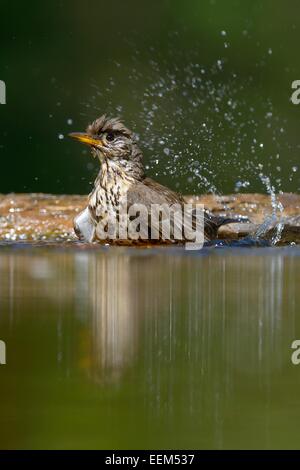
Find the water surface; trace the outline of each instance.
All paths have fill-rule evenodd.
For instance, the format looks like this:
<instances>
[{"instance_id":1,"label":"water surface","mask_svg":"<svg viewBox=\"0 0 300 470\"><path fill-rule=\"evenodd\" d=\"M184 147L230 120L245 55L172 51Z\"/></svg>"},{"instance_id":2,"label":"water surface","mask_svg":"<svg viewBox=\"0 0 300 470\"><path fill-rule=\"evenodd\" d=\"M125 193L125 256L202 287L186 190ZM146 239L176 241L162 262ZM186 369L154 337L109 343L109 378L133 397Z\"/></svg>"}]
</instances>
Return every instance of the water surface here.
<instances>
[{"instance_id":1,"label":"water surface","mask_svg":"<svg viewBox=\"0 0 300 470\"><path fill-rule=\"evenodd\" d=\"M297 247L249 249L205 249L196 255L180 248L160 249L129 249L114 247L108 249L88 250L30 248L18 249L1 247L0 256L0 338L7 343L7 364L0 367L0 448L200 448L284 448L299 447L300 393L300 368L291 363L291 342L300 337L299 307L300 301L300 251Z\"/></svg>"}]
</instances>

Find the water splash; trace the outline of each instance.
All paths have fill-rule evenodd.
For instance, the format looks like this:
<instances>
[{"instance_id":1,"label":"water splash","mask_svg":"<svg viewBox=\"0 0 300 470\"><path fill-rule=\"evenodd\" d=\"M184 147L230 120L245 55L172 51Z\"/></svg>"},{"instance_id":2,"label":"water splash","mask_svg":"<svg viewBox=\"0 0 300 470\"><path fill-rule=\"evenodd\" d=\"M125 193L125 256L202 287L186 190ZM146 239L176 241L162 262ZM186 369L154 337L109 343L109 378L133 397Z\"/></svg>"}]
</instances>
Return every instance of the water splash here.
<instances>
[{"instance_id":1,"label":"water splash","mask_svg":"<svg viewBox=\"0 0 300 470\"><path fill-rule=\"evenodd\" d=\"M278 193L284 186L281 168L286 166L286 155L291 153L292 147L285 139L286 119L280 115L273 104L272 100L250 74L246 79L233 69L228 54L230 31L221 30L220 35L220 55L212 60L210 64L203 64L196 43L193 50L188 54L179 47L180 35L176 33L170 36L170 48L162 52L154 45L150 47L148 52L138 50L136 43L129 44L133 51L131 64L124 65L116 61L112 67L112 71L105 87L99 88L96 78L93 84L93 93L89 101L83 104L88 116L95 118L95 112L122 115L135 131L145 154L146 166L154 177L164 178L172 178L174 186L184 192L210 192L219 194L226 192L256 191L259 179L259 165L265 162L265 173L271 175L277 167L278 177L273 177L273 185ZM263 68L274 52L270 47L265 53L257 67ZM124 90L124 79L131 98L120 96L120 90ZM290 179L296 173L291 162ZM130 102L130 110L123 107L123 102ZM244 32L243 36L248 37L248 32Z\"/></svg>"},{"instance_id":2,"label":"water splash","mask_svg":"<svg viewBox=\"0 0 300 470\"><path fill-rule=\"evenodd\" d=\"M275 187L271 183L270 178L262 173L259 174L262 183L265 187L267 192L270 196L271 200L271 207L272 211L270 215L266 217L266 218L255 233L255 238L259 239L263 237L270 229L275 223L275 232L271 240L271 244L275 245L281 240L282 232L284 227L284 223L282 219L284 208L282 204L278 199L276 195Z\"/></svg>"}]
</instances>

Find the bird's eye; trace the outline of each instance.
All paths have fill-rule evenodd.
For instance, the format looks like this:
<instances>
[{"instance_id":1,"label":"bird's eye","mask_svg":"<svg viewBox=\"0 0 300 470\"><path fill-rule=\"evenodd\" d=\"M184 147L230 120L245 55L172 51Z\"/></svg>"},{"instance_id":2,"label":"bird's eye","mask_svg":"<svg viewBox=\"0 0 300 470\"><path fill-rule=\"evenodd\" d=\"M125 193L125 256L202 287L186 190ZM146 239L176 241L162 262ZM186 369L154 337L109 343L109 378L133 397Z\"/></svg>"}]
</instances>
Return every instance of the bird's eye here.
<instances>
[{"instance_id":1,"label":"bird's eye","mask_svg":"<svg viewBox=\"0 0 300 470\"><path fill-rule=\"evenodd\" d=\"M115 137L114 133L110 132L111 133L107 133L106 138L107 141L112 142L115 138Z\"/></svg>"}]
</instances>

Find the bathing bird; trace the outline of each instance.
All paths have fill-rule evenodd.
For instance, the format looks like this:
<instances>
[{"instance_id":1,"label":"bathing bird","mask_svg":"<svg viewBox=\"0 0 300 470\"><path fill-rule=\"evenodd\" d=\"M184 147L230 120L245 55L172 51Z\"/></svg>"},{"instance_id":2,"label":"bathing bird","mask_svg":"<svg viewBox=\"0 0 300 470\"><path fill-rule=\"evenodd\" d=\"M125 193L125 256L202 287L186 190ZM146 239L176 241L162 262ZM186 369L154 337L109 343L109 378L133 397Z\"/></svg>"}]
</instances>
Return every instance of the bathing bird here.
<instances>
[{"instance_id":1,"label":"bathing bird","mask_svg":"<svg viewBox=\"0 0 300 470\"><path fill-rule=\"evenodd\" d=\"M179 218L173 223L169 238L162 228L162 222L167 216L167 207L183 208L185 204L183 196L176 192L146 176L143 161L143 156L134 133L127 128L119 118L109 118L103 115L90 124L84 133L80 132L68 134L74 139L89 146L93 156L97 158L100 164L100 169L92 191L89 196L87 208L74 219L74 230L79 239L86 242L101 242L110 240L109 224L113 225L111 221L120 222L122 212L123 222L129 223L135 219L130 212L130 206L145 207L151 214L151 207L160 207L159 222L150 232L150 216L146 219L138 217L139 227L137 231L139 236L135 234L131 238L132 243L181 243L186 239L183 228L180 238L175 228ZM220 226L238 220L216 216L204 211L202 222L204 234L204 241L216 239ZM193 212L190 229L195 226L196 216ZM119 238L114 230L114 241ZM120 236L119 241L124 243L124 236ZM125 206L125 212L121 211Z\"/></svg>"}]
</instances>

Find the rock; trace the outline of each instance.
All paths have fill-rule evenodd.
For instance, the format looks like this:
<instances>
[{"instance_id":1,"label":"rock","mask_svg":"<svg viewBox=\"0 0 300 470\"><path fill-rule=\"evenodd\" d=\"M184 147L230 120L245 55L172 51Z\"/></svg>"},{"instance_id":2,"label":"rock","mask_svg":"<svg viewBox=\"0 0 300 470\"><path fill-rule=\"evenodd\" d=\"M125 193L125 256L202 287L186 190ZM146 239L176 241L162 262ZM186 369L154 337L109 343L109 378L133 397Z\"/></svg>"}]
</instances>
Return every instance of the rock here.
<instances>
[{"instance_id":1,"label":"rock","mask_svg":"<svg viewBox=\"0 0 300 470\"><path fill-rule=\"evenodd\" d=\"M64 241L71 240L76 238L73 230L73 219L76 214L85 207L87 198L82 196L49 195L47 194L10 194L8 195L0 195L0 240L15 241L19 240L36 241L40 240L55 241Z\"/></svg>"},{"instance_id":2,"label":"rock","mask_svg":"<svg viewBox=\"0 0 300 470\"><path fill-rule=\"evenodd\" d=\"M238 214L249 218L253 223L260 224L272 213L272 209L271 200L269 195L259 194L240 194L220 196L215 195L185 196L186 201L195 204L202 204L213 213L223 215L230 216ZM299 216L300 212L300 195L291 193L284 193L276 196L277 202L281 204L283 208L282 217L288 217Z\"/></svg>"},{"instance_id":3,"label":"rock","mask_svg":"<svg viewBox=\"0 0 300 470\"><path fill-rule=\"evenodd\" d=\"M287 219L283 223L282 231L278 230L278 224L274 223L269 226L265 232L262 237L265 240L274 240L278 234L279 239L276 245L285 245L293 243L300 244L300 222L298 219L297 224ZM226 239L235 240L247 237L254 237L256 232L261 226L260 224L246 223L237 223L235 224L231 224L225 225L219 229L219 238Z\"/></svg>"}]
</instances>

